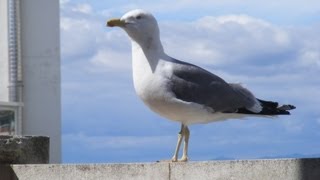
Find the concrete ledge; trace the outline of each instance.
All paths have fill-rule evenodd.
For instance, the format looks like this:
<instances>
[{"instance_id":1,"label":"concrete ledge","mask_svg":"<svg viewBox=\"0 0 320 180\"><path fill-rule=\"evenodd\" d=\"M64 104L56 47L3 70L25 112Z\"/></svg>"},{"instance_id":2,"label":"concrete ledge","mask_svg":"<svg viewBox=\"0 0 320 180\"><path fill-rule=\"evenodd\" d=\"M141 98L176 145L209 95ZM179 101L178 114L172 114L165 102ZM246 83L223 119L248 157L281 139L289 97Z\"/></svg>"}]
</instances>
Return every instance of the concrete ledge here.
<instances>
[{"instance_id":1,"label":"concrete ledge","mask_svg":"<svg viewBox=\"0 0 320 180\"><path fill-rule=\"evenodd\" d=\"M44 179L49 180L70 180L74 179L79 180L97 180L101 179L116 180L123 179L125 180L130 179L173 180L213 180L211 179L228 180L232 179L239 180L320 180L320 159L281 159L259 160L218 161L199 162L179 163L143 163L121 164L57 164L35 165L22 165L0 166L0 173L2 176L1 180L42 180Z\"/></svg>"},{"instance_id":2,"label":"concrete ledge","mask_svg":"<svg viewBox=\"0 0 320 180\"><path fill-rule=\"evenodd\" d=\"M41 164L48 163L49 161L49 137L39 136L5 136L1 135L0 138L0 164Z\"/></svg>"}]
</instances>

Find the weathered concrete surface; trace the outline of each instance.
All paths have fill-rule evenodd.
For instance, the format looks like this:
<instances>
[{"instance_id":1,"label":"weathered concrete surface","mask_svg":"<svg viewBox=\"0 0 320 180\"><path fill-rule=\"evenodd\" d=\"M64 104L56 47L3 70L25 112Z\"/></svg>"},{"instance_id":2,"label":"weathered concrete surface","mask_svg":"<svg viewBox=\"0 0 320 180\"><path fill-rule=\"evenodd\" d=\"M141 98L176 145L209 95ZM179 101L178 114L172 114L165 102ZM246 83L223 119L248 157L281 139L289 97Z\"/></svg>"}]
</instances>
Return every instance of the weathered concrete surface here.
<instances>
[{"instance_id":1,"label":"weathered concrete surface","mask_svg":"<svg viewBox=\"0 0 320 180\"><path fill-rule=\"evenodd\" d=\"M143 179L152 180L208 180L216 179L221 180L320 180L320 158L315 159L283 159L261 160L217 161L199 162L179 163L148 163L126 164L65 164L27 165L22 165L0 166L0 175L3 174L1 180L30 180L28 179L37 180L85 180L102 180L106 179L111 180Z\"/></svg>"},{"instance_id":2,"label":"weathered concrete surface","mask_svg":"<svg viewBox=\"0 0 320 180\"><path fill-rule=\"evenodd\" d=\"M13 165L12 168L14 174L7 177L16 177L20 180L73 180L140 180L144 179L149 180L165 180L169 179L169 164L151 163L139 164L93 164L81 165L79 164L69 165ZM12 178L7 180L17 180Z\"/></svg>"},{"instance_id":3,"label":"weathered concrete surface","mask_svg":"<svg viewBox=\"0 0 320 180\"><path fill-rule=\"evenodd\" d=\"M272 160L250 160L228 161L218 161L206 162L187 164L171 164L171 180L175 180L182 179L186 180L199 179L224 179L229 180L233 179L238 180L277 180L275 179L284 180L315 180L320 179L320 159L276 159Z\"/></svg>"},{"instance_id":4,"label":"weathered concrete surface","mask_svg":"<svg viewBox=\"0 0 320 180\"><path fill-rule=\"evenodd\" d=\"M41 164L48 163L49 161L49 137L39 136L0 136L0 164Z\"/></svg>"}]
</instances>

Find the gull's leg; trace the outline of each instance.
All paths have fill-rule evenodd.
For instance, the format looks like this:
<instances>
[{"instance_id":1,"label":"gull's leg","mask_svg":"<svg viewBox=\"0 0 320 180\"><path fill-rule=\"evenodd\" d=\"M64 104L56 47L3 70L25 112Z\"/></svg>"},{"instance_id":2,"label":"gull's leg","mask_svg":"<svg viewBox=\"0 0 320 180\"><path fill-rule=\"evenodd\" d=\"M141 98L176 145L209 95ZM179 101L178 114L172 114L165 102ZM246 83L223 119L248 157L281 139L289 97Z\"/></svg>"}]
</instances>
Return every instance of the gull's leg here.
<instances>
[{"instance_id":1,"label":"gull's leg","mask_svg":"<svg viewBox=\"0 0 320 180\"><path fill-rule=\"evenodd\" d=\"M172 158L172 162L177 162L178 155L181 144L181 142L184 136L184 133L183 128L184 130L184 126L185 125L181 124L181 129L179 133L178 134L178 139L176 147L175 152Z\"/></svg>"},{"instance_id":2,"label":"gull's leg","mask_svg":"<svg viewBox=\"0 0 320 180\"><path fill-rule=\"evenodd\" d=\"M181 162L187 162L188 160L188 145L190 134L190 130L189 132L188 126L185 125L183 130L184 138L184 143L183 154L181 158L181 159L178 160Z\"/></svg>"}]
</instances>

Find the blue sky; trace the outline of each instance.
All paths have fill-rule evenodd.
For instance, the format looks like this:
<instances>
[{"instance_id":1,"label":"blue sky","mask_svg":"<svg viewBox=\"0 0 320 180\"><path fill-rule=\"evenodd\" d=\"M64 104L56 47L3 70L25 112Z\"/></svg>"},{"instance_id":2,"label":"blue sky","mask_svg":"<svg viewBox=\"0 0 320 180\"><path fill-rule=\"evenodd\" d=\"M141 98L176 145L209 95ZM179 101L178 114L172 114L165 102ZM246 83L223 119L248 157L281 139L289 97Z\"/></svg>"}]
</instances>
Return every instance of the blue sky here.
<instances>
[{"instance_id":1,"label":"blue sky","mask_svg":"<svg viewBox=\"0 0 320 180\"><path fill-rule=\"evenodd\" d=\"M224 158L246 159L266 157L309 156L320 155L320 114L319 110L320 102L320 36L320 2L315 0L295 1L290 0L261 2L250 0L203 1L189 0L181 0L174 3L168 0L152 1L135 1L61 0L61 41L62 63L62 119L63 163L135 162L152 161L171 158L175 145L180 125L158 116L145 107L135 94L131 74L131 53L130 40L121 29L104 27L106 20L112 17L119 17L130 9L141 8L151 11L159 21L162 41L166 52L173 57L196 64L220 76L230 82L240 82L253 91L258 98L297 105L291 116L283 116L273 119L253 118L190 126L191 132L189 156L191 160L206 160Z\"/></svg>"}]
</instances>

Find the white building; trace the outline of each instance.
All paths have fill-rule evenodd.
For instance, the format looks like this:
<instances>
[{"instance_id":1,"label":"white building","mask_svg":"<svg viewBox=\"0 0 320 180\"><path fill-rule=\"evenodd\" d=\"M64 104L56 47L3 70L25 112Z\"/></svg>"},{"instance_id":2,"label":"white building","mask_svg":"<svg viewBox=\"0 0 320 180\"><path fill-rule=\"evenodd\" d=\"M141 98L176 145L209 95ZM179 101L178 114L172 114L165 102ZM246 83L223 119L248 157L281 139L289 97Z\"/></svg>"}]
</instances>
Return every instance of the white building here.
<instances>
[{"instance_id":1,"label":"white building","mask_svg":"<svg viewBox=\"0 0 320 180\"><path fill-rule=\"evenodd\" d=\"M0 0L0 102L0 134L5 134L38 135L50 137L50 163L61 163L61 109L60 80L60 43L59 12L59 0Z\"/></svg>"}]
</instances>

